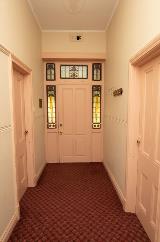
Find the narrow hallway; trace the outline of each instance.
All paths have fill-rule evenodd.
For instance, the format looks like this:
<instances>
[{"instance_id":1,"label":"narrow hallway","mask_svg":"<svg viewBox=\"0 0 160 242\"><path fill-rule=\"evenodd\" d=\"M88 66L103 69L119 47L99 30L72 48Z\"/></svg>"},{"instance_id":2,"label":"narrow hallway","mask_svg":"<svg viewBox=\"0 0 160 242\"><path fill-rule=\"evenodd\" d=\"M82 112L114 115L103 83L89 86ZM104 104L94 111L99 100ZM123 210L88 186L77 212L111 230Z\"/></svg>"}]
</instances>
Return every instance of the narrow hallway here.
<instances>
[{"instance_id":1,"label":"narrow hallway","mask_svg":"<svg viewBox=\"0 0 160 242\"><path fill-rule=\"evenodd\" d=\"M83 163L71 164L47 164L36 188L28 188L22 199L20 204L21 208L21 219L17 224L8 242L20 242L25 241L30 242L34 241L53 242L111 242L148 242L150 241L137 218L136 215L124 212L122 206L110 180L102 163Z\"/></svg>"}]
</instances>

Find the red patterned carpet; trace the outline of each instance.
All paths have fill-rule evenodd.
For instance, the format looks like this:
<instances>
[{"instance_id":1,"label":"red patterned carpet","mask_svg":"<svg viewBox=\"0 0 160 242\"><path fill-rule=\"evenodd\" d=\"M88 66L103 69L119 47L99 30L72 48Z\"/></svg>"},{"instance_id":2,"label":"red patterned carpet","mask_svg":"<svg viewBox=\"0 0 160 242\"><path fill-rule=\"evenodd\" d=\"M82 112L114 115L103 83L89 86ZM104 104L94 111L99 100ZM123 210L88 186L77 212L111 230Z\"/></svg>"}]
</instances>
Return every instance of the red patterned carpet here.
<instances>
[{"instance_id":1,"label":"red patterned carpet","mask_svg":"<svg viewBox=\"0 0 160 242\"><path fill-rule=\"evenodd\" d=\"M150 241L143 229L136 216L132 214L128 214L123 211L119 200L102 163L88 163L86 164L48 164L45 169L36 188L28 188L25 194L21 201L21 218L14 230L10 238L9 242L148 242Z\"/></svg>"}]
</instances>

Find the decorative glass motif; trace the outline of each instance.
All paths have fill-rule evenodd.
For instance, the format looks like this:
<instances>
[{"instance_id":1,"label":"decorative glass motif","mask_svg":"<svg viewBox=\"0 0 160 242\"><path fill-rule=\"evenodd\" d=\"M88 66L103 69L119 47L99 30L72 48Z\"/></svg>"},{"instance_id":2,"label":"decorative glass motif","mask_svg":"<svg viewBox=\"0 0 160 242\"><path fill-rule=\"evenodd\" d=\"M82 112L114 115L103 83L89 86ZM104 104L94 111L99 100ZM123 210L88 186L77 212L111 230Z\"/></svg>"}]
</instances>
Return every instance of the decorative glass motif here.
<instances>
[{"instance_id":1,"label":"decorative glass motif","mask_svg":"<svg viewBox=\"0 0 160 242\"><path fill-rule=\"evenodd\" d=\"M46 66L46 79L47 81L51 81L55 80L55 64L53 63L47 63Z\"/></svg>"},{"instance_id":2,"label":"decorative glass motif","mask_svg":"<svg viewBox=\"0 0 160 242\"><path fill-rule=\"evenodd\" d=\"M100 129L101 127L101 86L99 85L96 85L92 86L92 128L95 129Z\"/></svg>"},{"instance_id":3,"label":"decorative glass motif","mask_svg":"<svg viewBox=\"0 0 160 242\"><path fill-rule=\"evenodd\" d=\"M92 66L92 80L96 81L100 81L101 79L102 64L100 63L93 63Z\"/></svg>"},{"instance_id":4,"label":"decorative glass motif","mask_svg":"<svg viewBox=\"0 0 160 242\"><path fill-rule=\"evenodd\" d=\"M47 85L47 112L47 125L48 129L55 129L56 127L56 86L54 85Z\"/></svg>"},{"instance_id":5,"label":"decorative glass motif","mask_svg":"<svg viewBox=\"0 0 160 242\"><path fill-rule=\"evenodd\" d=\"M61 75L61 79L87 79L88 77L88 66L86 65L61 65L60 73Z\"/></svg>"}]
</instances>

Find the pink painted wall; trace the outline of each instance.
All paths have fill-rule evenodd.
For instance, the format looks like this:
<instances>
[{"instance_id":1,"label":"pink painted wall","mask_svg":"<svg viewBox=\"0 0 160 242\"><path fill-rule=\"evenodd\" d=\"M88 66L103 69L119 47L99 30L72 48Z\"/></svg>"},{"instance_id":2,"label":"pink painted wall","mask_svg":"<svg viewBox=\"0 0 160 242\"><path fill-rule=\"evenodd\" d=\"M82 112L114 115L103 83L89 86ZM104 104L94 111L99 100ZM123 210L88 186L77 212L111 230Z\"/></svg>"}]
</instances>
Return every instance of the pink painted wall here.
<instances>
[{"instance_id":1,"label":"pink painted wall","mask_svg":"<svg viewBox=\"0 0 160 242\"><path fill-rule=\"evenodd\" d=\"M107 53L106 72L105 95L105 135L104 156L106 165L110 170L120 191L125 199L125 185L126 179L125 175L126 171L126 155L127 117L128 95L128 78L129 68L128 70L129 59L139 50L143 47L157 35L160 33L159 23L160 19L159 9L160 9L160 0L134 0L136 1L121 0L109 27L107 31ZM111 94L113 89L122 87L125 91L121 97L113 97Z\"/></svg>"},{"instance_id":2,"label":"pink painted wall","mask_svg":"<svg viewBox=\"0 0 160 242\"><path fill-rule=\"evenodd\" d=\"M54 32L55 31L52 32L42 32L42 52L58 52L67 53L65 52L72 53L76 52L85 53L106 53L106 35L105 31L89 32L90 31L83 32L85 37L83 41L81 42L72 42L71 39L70 35L74 33L75 32L69 31L62 32L58 31Z\"/></svg>"},{"instance_id":3,"label":"pink painted wall","mask_svg":"<svg viewBox=\"0 0 160 242\"><path fill-rule=\"evenodd\" d=\"M43 109L39 109L38 104L38 99L43 97L42 65L41 56L41 31L37 25L26 0L0 0L0 42L4 47L8 49L18 57L18 58L32 69L33 80L34 106L35 137L36 149L36 162L35 177L37 176L43 166L44 162L44 124ZM15 192L13 189L13 180L11 183L11 179L15 180L15 174L13 174L12 165L11 141L10 134L6 132L3 135L3 143L1 139L0 140L1 148L4 147L2 161L1 159L0 164L4 168L0 167L0 171L6 170L0 174L1 184L5 185L6 188L5 193L5 201L6 202L2 203L1 196L3 196L3 190L0 189L0 214L2 215L1 211L5 211L4 215L0 219L0 241L2 234L6 229L11 219L16 213L15 196ZM8 96L4 95L3 88L1 88L0 102L3 106L0 110L0 117L4 117L6 112L11 113L8 109L8 103L6 100ZM7 84L5 77L1 81L1 85L5 87ZM8 126L8 122L6 121L0 125L3 130L5 126ZM6 165L9 160L9 163L8 170ZM11 120L9 120L9 125L11 124ZM4 102L5 104L5 110L4 108Z\"/></svg>"}]
</instances>

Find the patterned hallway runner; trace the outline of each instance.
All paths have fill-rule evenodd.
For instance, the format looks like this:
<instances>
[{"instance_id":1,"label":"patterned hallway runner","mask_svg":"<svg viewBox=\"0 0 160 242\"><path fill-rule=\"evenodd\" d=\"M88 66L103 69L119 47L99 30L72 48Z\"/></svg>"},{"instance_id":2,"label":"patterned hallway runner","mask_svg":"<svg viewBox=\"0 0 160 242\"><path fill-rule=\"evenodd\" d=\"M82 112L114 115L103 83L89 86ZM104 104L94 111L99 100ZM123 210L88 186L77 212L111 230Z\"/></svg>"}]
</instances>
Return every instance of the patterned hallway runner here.
<instances>
[{"instance_id":1,"label":"patterned hallway runner","mask_svg":"<svg viewBox=\"0 0 160 242\"><path fill-rule=\"evenodd\" d=\"M74 164L47 164L36 188L28 188L22 199L20 204L21 210L21 219L17 224L8 242L148 242L150 241L136 216L133 214L125 213L122 208L122 206L105 169L102 163L78 163Z\"/></svg>"}]
</instances>

